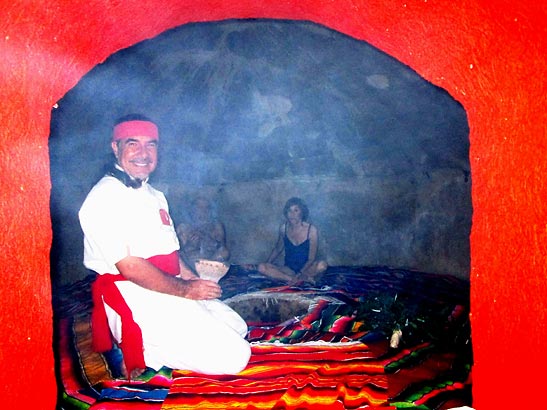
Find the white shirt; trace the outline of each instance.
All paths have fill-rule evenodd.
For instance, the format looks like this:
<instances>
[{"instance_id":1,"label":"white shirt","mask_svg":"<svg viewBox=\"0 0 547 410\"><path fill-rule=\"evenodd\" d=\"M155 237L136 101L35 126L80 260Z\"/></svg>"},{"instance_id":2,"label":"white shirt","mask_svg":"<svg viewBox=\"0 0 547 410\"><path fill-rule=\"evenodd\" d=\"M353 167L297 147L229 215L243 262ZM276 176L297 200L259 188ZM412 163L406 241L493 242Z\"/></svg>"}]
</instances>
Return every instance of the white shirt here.
<instances>
[{"instance_id":1,"label":"white shirt","mask_svg":"<svg viewBox=\"0 0 547 410\"><path fill-rule=\"evenodd\" d=\"M80 223L84 234L84 265L89 269L101 274L109 273L114 274L120 273L114 265L128 255L146 258L153 256L168 254L179 249L179 242L169 212L168 203L163 193L155 189L145 182L137 189L127 187L114 177L105 176L95 185L88 195L79 212Z\"/></svg>"},{"instance_id":2,"label":"white shirt","mask_svg":"<svg viewBox=\"0 0 547 410\"><path fill-rule=\"evenodd\" d=\"M133 318L142 331L145 364L157 370L164 366L176 369L186 369L208 374L236 374L246 366L251 353L249 344L244 338L248 328L245 321L234 311L219 300L193 300L149 290L129 281L117 281L116 285L131 311ZM129 255L146 258L158 255L169 254L179 249L179 242L168 211L168 204L163 194L145 183L138 189L129 188L112 176L106 176L101 179L89 193L79 212L81 226L84 232L84 263L86 267L100 274L119 273L114 264ZM110 328L114 337L118 342L122 342L121 317L105 303ZM220 348L217 340L222 340Z\"/></svg>"}]
</instances>

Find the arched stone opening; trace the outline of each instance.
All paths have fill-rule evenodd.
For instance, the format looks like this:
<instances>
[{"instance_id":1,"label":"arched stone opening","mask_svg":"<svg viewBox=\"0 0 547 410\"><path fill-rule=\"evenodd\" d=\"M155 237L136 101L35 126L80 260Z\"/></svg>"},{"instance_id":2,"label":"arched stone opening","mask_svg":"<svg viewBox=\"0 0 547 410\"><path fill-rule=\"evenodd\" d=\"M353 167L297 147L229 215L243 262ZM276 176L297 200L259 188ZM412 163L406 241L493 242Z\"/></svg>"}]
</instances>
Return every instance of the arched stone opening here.
<instances>
[{"instance_id":1,"label":"arched stone opening","mask_svg":"<svg viewBox=\"0 0 547 410\"><path fill-rule=\"evenodd\" d=\"M476 365L474 369L474 397L476 408L502 408L514 402L524 408L537 406L537 392L542 390L542 378L528 377L547 364L544 352L546 297L545 277L547 233L544 226L545 169L544 136L546 83L532 80L543 78L546 34L544 6L539 2L473 2L437 4L433 2L350 2L318 3L314 1L283 3L273 1L212 4L163 0L117 4L91 3L84 6L36 1L23 6L18 3L7 5L2 24L4 30L2 67L4 86L0 88L4 140L10 143L2 145L2 224L6 227L4 251L1 256L5 273L2 287L3 313L1 349L4 368L0 384L10 391L4 398L4 407L14 407L39 394L42 407L51 408L55 399L55 383L52 372L50 291L49 270L50 223L47 143L51 108L87 71L117 50L189 21L211 21L229 18L269 17L311 20L367 41L415 69L421 76L447 90L463 104L469 116L474 214L471 242L472 319ZM520 392L513 398L499 392Z\"/></svg>"}]
</instances>

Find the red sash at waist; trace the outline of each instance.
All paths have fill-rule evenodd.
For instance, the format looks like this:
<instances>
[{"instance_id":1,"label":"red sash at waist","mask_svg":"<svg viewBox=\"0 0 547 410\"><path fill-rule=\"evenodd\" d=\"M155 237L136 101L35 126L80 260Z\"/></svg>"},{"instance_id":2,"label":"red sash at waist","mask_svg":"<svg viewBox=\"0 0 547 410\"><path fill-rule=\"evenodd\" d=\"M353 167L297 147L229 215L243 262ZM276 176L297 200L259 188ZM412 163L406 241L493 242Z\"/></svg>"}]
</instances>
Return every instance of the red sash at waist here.
<instances>
[{"instance_id":1,"label":"red sash at waist","mask_svg":"<svg viewBox=\"0 0 547 410\"><path fill-rule=\"evenodd\" d=\"M92 333L93 349L98 352L105 352L112 349L112 337L105 309L104 303L108 304L121 318L122 327L121 331L122 341L119 346L122 351L125 365L129 376L133 369L144 369L146 366L144 361L142 333L140 328L133 318L132 313L114 282L126 280L121 274L99 274L91 287L93 301L92 320ZM146 259L163 272L176 276L179 272L179 263L178 254L175 250L172 254L155 256Z\"/></svg>"},{"instance_id":2,"label":"red sash at waist","mask_svg":"<svg viewBox=\"0 0 547 410\"><path fill-rule=\"evenodd\" d=\"M168 274L175 276L180 273L180 269L178 253L176 251L172 253L167 255L163 255L153 256L147 259L150 262L157 268Z\"/></svg>"}]
</instances>

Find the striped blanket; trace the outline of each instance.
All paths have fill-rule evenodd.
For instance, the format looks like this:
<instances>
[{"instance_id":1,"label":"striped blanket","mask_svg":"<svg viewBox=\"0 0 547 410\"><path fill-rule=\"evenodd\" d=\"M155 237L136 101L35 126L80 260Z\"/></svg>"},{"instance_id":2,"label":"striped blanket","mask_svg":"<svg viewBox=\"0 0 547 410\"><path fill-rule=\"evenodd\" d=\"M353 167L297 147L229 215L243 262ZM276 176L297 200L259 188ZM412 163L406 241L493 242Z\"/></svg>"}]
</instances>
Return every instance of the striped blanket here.
<instances>
[{"instance_id":1,"label":"striped blanket","mask_svg":"<svg viewBox=\"0 0 547 410\"><path fill-rule=\"evenodd\" d=\"M105 355L93 352L91 347L89 286L93 278L89 278L55 292L57 367L60 389L59 408L100 410L207 409L245 408L250 409L398 409L444 409L471 404L470 372L472 360L468 314L469 300L469 283L451 277L395 269L342 267L330 268L319 284L288 287L234 266L221 282L225 300L249 322L248 340L252 343L252 357L246 369L236 375L212 376L174 369L148 370L136 380L128 381L121 377L121 353L117 348ZM397 347L389 346L393 329L401 329L403 337Z\"/></svg>"}]
</instances>

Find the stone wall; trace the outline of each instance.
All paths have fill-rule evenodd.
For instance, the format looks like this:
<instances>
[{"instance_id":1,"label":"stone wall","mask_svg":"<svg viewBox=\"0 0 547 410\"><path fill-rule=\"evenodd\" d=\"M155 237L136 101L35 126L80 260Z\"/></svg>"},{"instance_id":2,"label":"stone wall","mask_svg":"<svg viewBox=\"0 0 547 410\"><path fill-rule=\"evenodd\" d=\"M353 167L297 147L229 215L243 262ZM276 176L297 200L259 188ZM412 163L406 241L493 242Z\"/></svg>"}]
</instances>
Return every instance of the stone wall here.
<instances>
[{"instance_id":1,"label":"stone wall","mask_svg":"<svg viewBox=\"0 0 547 410\"><path fill-rule=\"evenodd\" d=\"M53 109L50 143L53 230L52 269L54 280L62 283L81 278L86 272L81 265L82 241L77 218L78 207L111 158L109 144L112 123L119 116L133 112L145 113L157 122L161 132L160 163L151 182L167 192L175 221L182 219L187 199L199 191L206 192L217 204L219 217L225 222L234 263L260 261L267 257L275 241L284 202L291 196L300 196L309 204L312 221L320 228L322 254L332 265L386 265L469 277L469 236L471 225L471 183L467 118L464 109L441 88L431 85L407 67L363 42L309 22L265 20L239 20L214 23L185 25L117 53L91 71Z\"/></svg>"}]
</instances>

